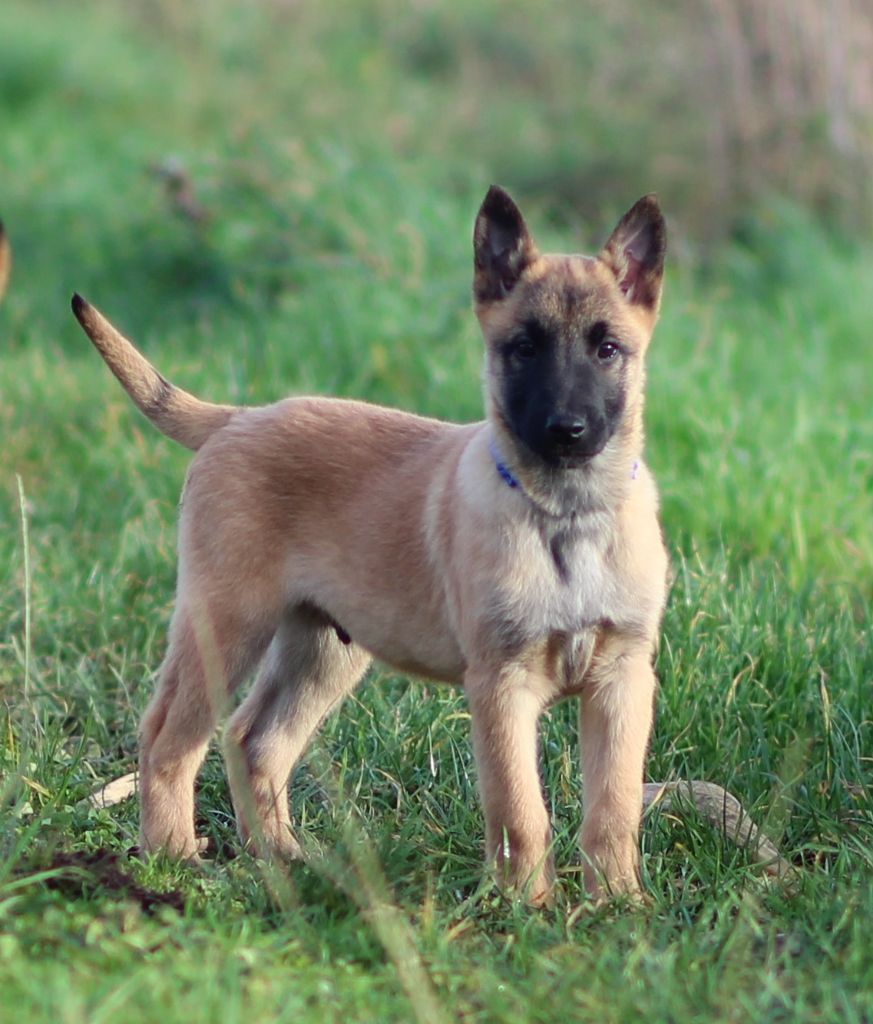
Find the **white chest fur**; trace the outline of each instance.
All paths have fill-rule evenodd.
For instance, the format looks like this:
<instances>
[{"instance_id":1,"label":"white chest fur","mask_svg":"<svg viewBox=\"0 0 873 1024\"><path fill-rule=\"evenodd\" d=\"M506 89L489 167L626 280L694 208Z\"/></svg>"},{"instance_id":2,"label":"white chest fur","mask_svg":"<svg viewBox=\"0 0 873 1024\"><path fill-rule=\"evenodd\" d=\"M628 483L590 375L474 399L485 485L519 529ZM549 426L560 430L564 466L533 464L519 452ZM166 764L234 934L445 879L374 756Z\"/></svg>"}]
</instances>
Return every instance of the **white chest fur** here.
<instances>
[{"instance_id":1,"label":"white chest fur","mask_svg":"<svg viewBox=\"0 0 873 1024\"><path fill-rule=\"evenodd\" d=\"M657 621L664 583L640 560L634 537L659 542L654 500L644 518L652 520L651 538L639 530L640 516L635 516L636 531L627 531L627 509L621 502L609 511L581 512L565 517L549 516L520 487L509 485L497 470L484 442L470 445L461 463L458 481L465 527L457 532L463 542L454 550L455 568L461 570L465 582L450 613L460 638L470 638L474 648L483 643L492 650L517 651L544 641L565 644L570 657L575 649L587 647L601 628L647 633ZM647 479L637 479L633 486L638 489Z\"/></svg>"},{"instance_id":2,"label":"white chest fur","mask_svg":"<svg viewBox=\"0 0 873 1024\"><path fill-rule=\"evenodd\" d=\"M554 528L539 526L528 521L516 524L504 533L498 556L500 566L490 616L503 634L511 633L521 641L535 640L556 632L575 635L614 618L621 604L617 575L609 564L607 548L611 531L602 524L587 523L582 529L576 524Z\"/></svg>"}]
</instances>

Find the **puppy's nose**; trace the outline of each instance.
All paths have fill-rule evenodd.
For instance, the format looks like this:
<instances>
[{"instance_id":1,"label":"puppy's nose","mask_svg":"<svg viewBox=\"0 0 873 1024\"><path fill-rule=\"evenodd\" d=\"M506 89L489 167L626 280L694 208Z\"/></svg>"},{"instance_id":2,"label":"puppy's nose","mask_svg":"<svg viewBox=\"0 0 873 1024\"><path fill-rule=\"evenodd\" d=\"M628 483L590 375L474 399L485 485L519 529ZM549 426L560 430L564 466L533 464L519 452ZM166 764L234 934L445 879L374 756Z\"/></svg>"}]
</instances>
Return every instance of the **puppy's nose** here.
<instances>
[{"instance_id":1,"label":"puppy's nose","mask_svg":"<svg viewBox=\"0 0 873 1024\"><path fill-rule=\"evenodd\" d=\"M546 429L551 439L556 443L567 445L575 444L584 434L587 426L586 420L582 417L571 415L551 414L546 423Z\"/></svg>"}]
</instances>

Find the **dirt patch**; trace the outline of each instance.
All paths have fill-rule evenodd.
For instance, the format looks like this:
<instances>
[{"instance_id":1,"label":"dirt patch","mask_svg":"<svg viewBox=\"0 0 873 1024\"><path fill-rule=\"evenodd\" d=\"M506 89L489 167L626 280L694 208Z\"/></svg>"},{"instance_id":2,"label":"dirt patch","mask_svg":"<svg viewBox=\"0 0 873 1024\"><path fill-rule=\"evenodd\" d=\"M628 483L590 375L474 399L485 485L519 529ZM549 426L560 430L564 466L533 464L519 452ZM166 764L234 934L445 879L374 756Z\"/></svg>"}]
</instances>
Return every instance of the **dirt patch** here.
<instances>
[{"instance_id":1,"label":"dirt patch","mask_svg":"<svg viewBox=\"0 0 873 1024\"><path fill-rule=\"evenodd\" d=\"M106 850L91 851L57 851L43 870L51 873L45 880L45 886L70 898L89 897L103 893L117 895L136 902L145 913L153 913L162 907L168 907L179 912L183 912L185 901L183 893L177 890L159 892L140 885L125 867L122 856L115 852Z\"/></svg>"}]
</instances>

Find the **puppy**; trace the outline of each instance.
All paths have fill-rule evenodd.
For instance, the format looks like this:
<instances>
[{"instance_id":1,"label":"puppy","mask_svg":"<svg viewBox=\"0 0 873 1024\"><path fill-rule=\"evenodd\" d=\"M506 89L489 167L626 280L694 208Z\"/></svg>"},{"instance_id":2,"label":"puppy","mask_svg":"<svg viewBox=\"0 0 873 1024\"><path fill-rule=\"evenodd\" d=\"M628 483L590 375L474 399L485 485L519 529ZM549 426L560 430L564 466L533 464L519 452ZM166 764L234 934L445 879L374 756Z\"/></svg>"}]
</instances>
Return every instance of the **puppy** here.
<instances>
[{"instance_id":1,"label":"puppy","mask_svg":"<svg viewBox=\"0 0 873 1024\"><path fill-rule=\"evenodd\" d=\"M550 823L537 772L537 725L542 711L563 697L579 697L585 801L581 839L586 889L595 897L639 892L638 829L643 797L643 771L657 685L651 665L666 594L667 559L658 523L656 486L642 459L644 359L658 314L665 253L665 223L653 195L632 206L597 257L541 254L511 196L492 186L480 208L474 228L474 299L486 346L486 420L460 426L354 401L300 396L257 409L208 404L167 382L95 308L74 295L74 314L137 406L167 436L197 452L187 476L180 519L178 587L165 662L140 731L141 848L193 859L200 848L194 830L194 779L230 694L257 668L257 679L227 725L227 763L241 838L261 855L300 856L288 813L288 777L320 722L358 683L373 657L409 673L464 686L471 713L473 743L486 825L486 852L503 884L538 904L548 901L553 884Z\"/></svg>"}]
</instances>

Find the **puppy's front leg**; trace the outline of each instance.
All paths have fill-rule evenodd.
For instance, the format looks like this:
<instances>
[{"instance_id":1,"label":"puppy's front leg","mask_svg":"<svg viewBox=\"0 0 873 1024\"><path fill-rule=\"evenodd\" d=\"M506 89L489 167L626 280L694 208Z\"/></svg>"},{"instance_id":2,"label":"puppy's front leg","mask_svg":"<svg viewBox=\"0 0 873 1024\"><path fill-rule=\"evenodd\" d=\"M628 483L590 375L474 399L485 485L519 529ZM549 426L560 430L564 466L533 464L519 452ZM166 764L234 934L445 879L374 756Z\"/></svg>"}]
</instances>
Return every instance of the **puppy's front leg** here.
<instances>
[{"instance_id":1,"label":"puppy's front leg","mask_svg":"<svg viewBox=\"0 0 873 1024\"><path fill-rule=\"evenodd\" d=\"M598 899L608 894L640 894L638 835L641 814L644 761L653 720L653 706L656 684L648 649L630 649L614 641L597 654L582 694L580 712L580 737L582 752L584 799L584 815L581 836L586 890Z\"/></svg>"},{"instance_id":2,"label":"puppy's front leg","mask_svg":"<svg viewBox=\"0 0 873 1024\"><path fill-rule=\"evenodd\" d=\"M543 799L537 764L537 723L543 706L532 679L522 670L496 672L468 672L465 684L471 709L473 742L486 825L486 852L488 859L496 864L499 880L504 887L519 891L533 906L549 903L554 877L551 850L551 830L549 816Z\"/></svg>"}]
</instances>

